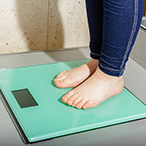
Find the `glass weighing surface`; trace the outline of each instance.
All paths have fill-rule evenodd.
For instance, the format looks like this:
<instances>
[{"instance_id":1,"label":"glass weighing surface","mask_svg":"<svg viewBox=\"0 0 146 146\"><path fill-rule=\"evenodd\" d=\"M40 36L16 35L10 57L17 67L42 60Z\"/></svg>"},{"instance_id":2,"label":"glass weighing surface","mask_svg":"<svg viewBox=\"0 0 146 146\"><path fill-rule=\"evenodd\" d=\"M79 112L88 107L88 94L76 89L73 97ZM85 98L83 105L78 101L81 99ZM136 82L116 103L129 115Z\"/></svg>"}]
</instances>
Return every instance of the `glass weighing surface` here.
<instances>
[{"instance_id":1,"label":"glass weighing surface","mask_svg":"<svg viewBox=\"0 0 146 146\"><path fill-rule=\"evenodd\" d=\"M144 104L136 97L125 88L119 95L112 97L103 103L96 107L86 110L79 110L65 104L61 101L61 97L72 88L61 89L56 87L53 82L53 78L61 71L70 69L78 66L88 61L89 60L78 60L76 61L66 62L62 62L56 63L31 66L16 68L1 70L0 73L0 84L2 93L4 98L12 111L13 115L17 120L17 124L23 136L30 142L34 142L52 138L85 131L103 127L122 123L146 117L146 108ZM30 100L32 102L26 102ZM22 98L22 100L18 99Z\"/></svg>"}]
</instances>

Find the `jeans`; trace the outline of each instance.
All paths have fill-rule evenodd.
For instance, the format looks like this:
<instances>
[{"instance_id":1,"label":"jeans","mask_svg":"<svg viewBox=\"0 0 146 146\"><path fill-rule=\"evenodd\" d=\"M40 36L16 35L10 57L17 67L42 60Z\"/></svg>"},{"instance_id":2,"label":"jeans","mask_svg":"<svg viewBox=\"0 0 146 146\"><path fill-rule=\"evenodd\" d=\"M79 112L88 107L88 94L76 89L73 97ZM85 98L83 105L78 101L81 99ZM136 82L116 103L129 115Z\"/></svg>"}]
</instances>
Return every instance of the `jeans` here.
<instances>
[{"instance_id":1,"label":"jeans","mask_svg":"<svg viewBox=\"0 0 146 146\"><path fill-rule=\"evenodd\" d=\"M143 13L143 0L86 0L86 7L87 11L88 23L90 35L90 48L91 52L90 54L91 58L100 60L99 61L99 68L105 73L109 75L115 76L119 76L123 75L125 68L126 63L130 54L131 50L133 46L140 27L141 22Z\"/></svg>"}]
</instances>

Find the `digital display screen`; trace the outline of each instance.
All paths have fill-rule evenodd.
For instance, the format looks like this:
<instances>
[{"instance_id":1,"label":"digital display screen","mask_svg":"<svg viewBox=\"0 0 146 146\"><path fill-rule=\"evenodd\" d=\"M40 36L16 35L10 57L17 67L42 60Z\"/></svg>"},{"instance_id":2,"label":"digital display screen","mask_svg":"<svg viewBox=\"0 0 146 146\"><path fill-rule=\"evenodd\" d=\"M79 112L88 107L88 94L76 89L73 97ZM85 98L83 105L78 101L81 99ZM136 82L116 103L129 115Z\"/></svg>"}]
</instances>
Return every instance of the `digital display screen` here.
<instances>
[{"instance_id":1,"label":"digital display screen","mask_svg":"<svg viewBox=\"0 0 146 146\"><path fill-rule=\"evenodd\" d=\"M22 89L20 90L16 90L12 91L12 93L14 96L20 107L23 108L29 107L36 106L38 105L34 98L33 97L28 89Z\"/></svg>"}]
</instances>

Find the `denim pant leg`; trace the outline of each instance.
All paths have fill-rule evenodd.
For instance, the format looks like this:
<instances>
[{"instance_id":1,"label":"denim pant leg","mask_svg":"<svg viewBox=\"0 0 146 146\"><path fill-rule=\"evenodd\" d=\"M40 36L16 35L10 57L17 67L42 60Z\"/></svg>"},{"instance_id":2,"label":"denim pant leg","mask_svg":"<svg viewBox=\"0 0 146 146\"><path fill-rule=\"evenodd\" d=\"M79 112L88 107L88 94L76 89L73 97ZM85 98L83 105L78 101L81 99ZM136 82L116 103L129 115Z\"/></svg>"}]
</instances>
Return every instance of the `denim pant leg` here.
<instances>
[{"instance_id":1,"label":"denim pant leg","mask_svg":"<svg viewBox=\"0 0 146 146\"><path fill-rule=\"evenodd\" d=\"M103 0L103 28L102 45L99 62L99 68L105 73L109 75L116 76L121 76L123 73L125 69L125 65L128 59L131 50L135 41L138 31L140 27L143 11L143 0Z\"/></svg>"},{"instance_id":2,"label":"denim pant leg","mask_svg":"<svg viewBox=\"0 0 146 146\"><path fill-rule=\"evenodd\" d=\"M88 23L90 35L90 52L91 50L90 56L95 59L99 59L101 50L102 42L102 37L103 21L103 0L86 0L86 7L87 11Z\"/></svg>"}]
</instances>

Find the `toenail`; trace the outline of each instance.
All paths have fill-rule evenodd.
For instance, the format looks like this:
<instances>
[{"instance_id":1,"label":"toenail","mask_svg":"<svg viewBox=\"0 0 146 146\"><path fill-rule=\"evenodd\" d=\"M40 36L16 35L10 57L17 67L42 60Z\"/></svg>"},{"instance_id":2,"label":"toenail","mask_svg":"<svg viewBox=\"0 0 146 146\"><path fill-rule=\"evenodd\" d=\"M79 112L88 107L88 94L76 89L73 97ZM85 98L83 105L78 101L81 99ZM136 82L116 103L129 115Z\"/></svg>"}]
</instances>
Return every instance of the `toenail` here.
<instances>
[{"instance_id":1,"label":"toenail","mask_svg":"<svg viewBox=\"0 0 146 146\"><path fill-rule=\"evenodd\" d=\"M79 105L75 106L79 109L80 109L80 106Z\"/></svg>"},{"instance_id":2,"label":"toenail","mask_svg":"<svg viewBox=\"0 0 146 146\"><path fill-rule=\"evenodd\" d=\"M67 102L70 106L72 104L71 101L67 101Z\"/></svg>"},{"instance_id":3,"label":"toenail","mask_svg":"<svg viewBox=\"0 0 146 146\"><path fill-rule=\"evenodd\" d=\"M54 79L54 81L59 81L60 79L61 78L58 78Z\"/></svg>"},{"instance_id":4,"label":"toenail","mask_svg":"<svg viewBox=\"0 0 146 146\"><path fill-rule=\"evenodd\" d=\"M74 94L74 91L72 91L68 92L72 95Z\"/></svg>"}]
</instances>

